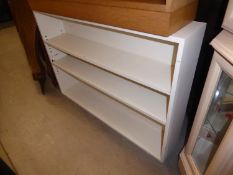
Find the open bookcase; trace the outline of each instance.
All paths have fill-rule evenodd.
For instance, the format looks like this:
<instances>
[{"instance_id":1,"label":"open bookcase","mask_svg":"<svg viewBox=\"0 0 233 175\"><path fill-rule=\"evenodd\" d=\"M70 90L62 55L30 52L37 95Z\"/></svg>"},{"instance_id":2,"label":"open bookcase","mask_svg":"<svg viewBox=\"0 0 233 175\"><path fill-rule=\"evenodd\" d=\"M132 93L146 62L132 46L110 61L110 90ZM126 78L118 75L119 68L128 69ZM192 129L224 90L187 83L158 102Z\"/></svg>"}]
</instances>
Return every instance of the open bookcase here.
<instances>
[{"instance_id":1,"label":"open bookcase","mask_svg":"<svg viewBox=\"0 0 233 175\"><path fill-rule=\"evenodd\" d=\"M38 12L34 12L39 28L43 38L59 84L62 93L127 138L161 161L163 160L177 141L182 124L198 57L205 28L205 24L196 22L191 23L170 37L165 37L133 31L75 19Z\"/></svg>"}]
</instances>

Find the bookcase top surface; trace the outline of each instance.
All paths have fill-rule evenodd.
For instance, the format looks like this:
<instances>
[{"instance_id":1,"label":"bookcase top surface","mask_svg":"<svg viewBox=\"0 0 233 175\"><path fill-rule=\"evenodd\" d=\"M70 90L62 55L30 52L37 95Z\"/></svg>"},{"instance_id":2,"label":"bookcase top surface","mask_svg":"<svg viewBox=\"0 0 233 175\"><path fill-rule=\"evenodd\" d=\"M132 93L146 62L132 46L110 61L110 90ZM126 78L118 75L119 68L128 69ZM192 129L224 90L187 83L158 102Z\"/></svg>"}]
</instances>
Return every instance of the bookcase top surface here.
<instances>
[{"instance_id":1,"label":"bookcase top surface","mask_svg":"<svg viewBox=\"0 0 233 175\"><path fill-rule=\"evenodd\" d=\"M29 0L29 3L32 9L38 11L84 20L123 28L128 29L154 34L165 36L171 35L194 19L196 12L197 4L197 0L129 0L63 0Z\"/></svg>"}]
</instances>

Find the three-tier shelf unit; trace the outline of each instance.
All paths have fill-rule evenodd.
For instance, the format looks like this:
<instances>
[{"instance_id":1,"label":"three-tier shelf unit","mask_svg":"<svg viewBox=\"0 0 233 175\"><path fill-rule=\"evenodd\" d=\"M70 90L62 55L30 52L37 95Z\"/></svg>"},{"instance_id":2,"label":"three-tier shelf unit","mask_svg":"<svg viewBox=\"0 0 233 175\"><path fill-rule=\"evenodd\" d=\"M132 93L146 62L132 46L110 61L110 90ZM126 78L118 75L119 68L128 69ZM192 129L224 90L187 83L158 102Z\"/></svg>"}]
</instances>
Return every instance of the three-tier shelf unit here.
<instances>
[{"instance_id":1,"label":"three-tier shelf unit","mask_svg":"<svg viewBox=\"0 0 233 175\"><path fill-rule=\"evenodd\" d=\"M198 22L192 22L184 27L179 31L168 37L164 37L101 24L34 11L34 14L46 47L51 62L62 93L80 106L85 109L112 128L161 161L165 159L174 146L179 140L179 135L185 114L186 107L198 58L206 24Z\"/></svg>"}]
</instances>

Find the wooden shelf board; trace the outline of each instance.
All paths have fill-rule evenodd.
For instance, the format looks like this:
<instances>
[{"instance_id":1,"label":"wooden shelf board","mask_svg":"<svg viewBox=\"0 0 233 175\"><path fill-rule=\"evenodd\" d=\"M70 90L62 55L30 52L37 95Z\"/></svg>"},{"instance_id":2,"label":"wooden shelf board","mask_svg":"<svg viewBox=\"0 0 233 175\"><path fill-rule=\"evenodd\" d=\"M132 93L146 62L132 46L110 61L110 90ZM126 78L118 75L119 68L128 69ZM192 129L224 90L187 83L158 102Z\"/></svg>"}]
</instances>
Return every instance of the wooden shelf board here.
<instances>
[{"instance_id":1,"label":"wooden shelf board","mask_svg":"<svg viewBox=\"0 0 233 175\"><path fill-rule=\"evenodd\" d=\"M126 107L112 100L95 90L82 83L77 81L77 83L64 92L64 96L65 95L83 108L87 110L108 125L133 142L137 145L144 149L145 151L154 156L160 160L161 148L162 130L162 126L155 123L149 120L138 114ZM159 140L156 142L153 140L155 139Z\"/></svg>"},{"instance_id":2,"label":"wooden shelf board","mask_svg":"<svg viewBox=\"0 0 233 175\"><path fill-rule=\"evenodd\" d=\"M77 58L92 64L116 74L131 80L145 86L168 95L170 94L171 86L171 66L157 61L130 53L114 48L110 47L106 45L81 38L68 34L63 34L54 38L47 40L46 43L57 49L58 49Z\"/></svg>"},{"instance_id":3,"label":"wooden shelf board","mask_svg":"<svg viewBox=\"0 0 233 175\"><path fill-rule=\"evenodd\" d=\"M76 78L97 89L107 95L126 105L156 121L160 123L165 125L166 122L167 96L160 94L141 86L130 81L124 79L100 69L92 65L90 65L82 61L76 59L70 56L67 56L63 58L54 62L53 64L64 71Z\"/></svg>"}]
</instances>

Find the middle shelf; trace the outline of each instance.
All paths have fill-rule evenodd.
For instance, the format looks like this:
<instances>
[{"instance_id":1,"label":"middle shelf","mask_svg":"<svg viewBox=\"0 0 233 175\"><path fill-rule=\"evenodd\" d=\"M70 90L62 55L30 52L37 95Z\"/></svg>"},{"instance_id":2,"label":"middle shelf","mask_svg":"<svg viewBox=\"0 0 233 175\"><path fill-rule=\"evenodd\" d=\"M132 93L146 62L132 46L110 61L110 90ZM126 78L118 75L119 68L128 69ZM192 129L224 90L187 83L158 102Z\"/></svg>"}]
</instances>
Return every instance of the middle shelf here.
<instances>
[{"instance_id":1,"label":"middle shelf","mask_svg":"<svg viewBox=\"0 0 233 175\"><path fill-rule=\"evenodd\" d=\"M167 63L154 59L125 51L121 49L112 47L98 42L76 36L68 33L64 33L56 37L46 40L45 42L53 47L66 53L73 56L104 69L109 71L113 73L126 78L143 85L149 88L156 90L165 94L170 95L172 79L173 67L174 65ZM159 49L163 51L163 46Z\"/></svg>"},{"instance_id":2,"label":"middle shelf","mask_svg":"<svg viewBox=\"0 0 233 175\"><path fill-rule=\"evenodd\" d=\"M146 118L138 113L115 101L94 89L86 85L80 81L73 79L65 74L61 71L58 72L63 76L66 77L70 84L70 87L69 87L63 91L63 94L69 98L80 106L88 111L99 119L118 132L152 155L161 160L161 154L163 134L163 126L152 121Z\"/></svg>"},{"instance_id":3,"label":"middle shelf","mask_svg":"<svg viewBox=\"0 0 233 175\"><path fill-rule=\"evenodd\" d=\"M166 124L166 117L168 101L168 96L161 94L125 79L103 70L95 66L89 64L71 56L66 56L58 60L53 62L53 65L64 71L74 77L94 88L111 97L131 108L147 116L153 120L162 124Z\"/></svg>"}]
</instances>

